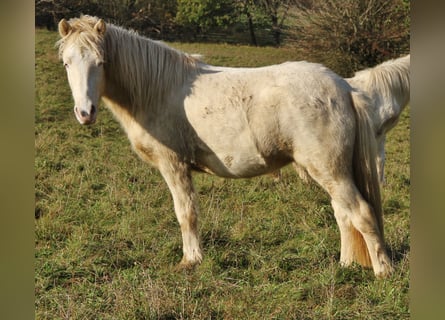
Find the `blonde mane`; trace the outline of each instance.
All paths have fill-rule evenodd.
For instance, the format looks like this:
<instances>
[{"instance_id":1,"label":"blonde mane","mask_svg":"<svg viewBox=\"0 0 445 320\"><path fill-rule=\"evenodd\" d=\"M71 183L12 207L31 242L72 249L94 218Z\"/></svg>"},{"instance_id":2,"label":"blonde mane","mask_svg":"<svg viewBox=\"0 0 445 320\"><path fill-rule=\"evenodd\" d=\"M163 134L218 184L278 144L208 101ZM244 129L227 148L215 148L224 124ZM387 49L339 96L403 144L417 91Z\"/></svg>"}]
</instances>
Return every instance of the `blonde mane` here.
<instances>
[{"instance_id":1,"label":"blonde mane","mask_svg":"<svg viewBox=\"0 0 445 320\"><path fill-rule=\"evenodd\" d=\"M356 72L354 78L348 79L354 82L359 81L363 81L364 87L360 87L367 92L378 92L380 96L390 99L395 98L402 105L409 103L410 85L410 55L406 55L406 56L396 59L386 61L372 68L371 68Z\"/></svg>"},{"instance_id":2,"label":"blonde mane","mask_svg":"<svg viewBox=\"0 0 445 320\"><path fill-rule=\"evenodd\" d=\"M72 29L69 34L58 42L60 56L68 43L75 43L82 48L92 50L101 61L105 62L104 67L109 78L113 80L127 92L131 101L130 105L132 109L143 110L149 107L155 107L161 104L174 87L182 85L187 78L193 75L200 61L197 55L189 55L169 47L160 42L149 39L140 35L136 32L108 23L105 34L102 38L94 29L94 25L98 22L99 18L86 15L69 20Z\"/></svg>"}]
</instances>

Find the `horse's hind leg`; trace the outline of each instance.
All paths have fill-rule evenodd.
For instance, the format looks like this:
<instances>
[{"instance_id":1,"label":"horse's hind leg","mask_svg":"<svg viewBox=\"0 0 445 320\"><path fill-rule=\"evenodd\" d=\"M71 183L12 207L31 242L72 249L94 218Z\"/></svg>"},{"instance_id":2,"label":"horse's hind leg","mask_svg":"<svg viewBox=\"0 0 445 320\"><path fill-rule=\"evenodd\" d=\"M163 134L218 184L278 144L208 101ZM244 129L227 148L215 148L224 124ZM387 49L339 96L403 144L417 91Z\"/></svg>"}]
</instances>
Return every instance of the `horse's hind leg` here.
<instances>
[{"instance_id":1,"label":"horse's hind leg","mask_svg":"<svg viewBox=\"0 0 445 320\"><path fill-rule=\"evenodd\" d=\"M332 175L328 176L317 171L308 169L311 176L330 194L335 216L339 227L341 238L341 246L340 263L343 265L350 265L353 261L365 266L372 266L376 276L383 277L390 273L392 269L390 260L387 255L383 238L379 230L378 224L370 206L364 199L354 184L351 177L347 175L340 177Z\"/></svg>"},{"instance_id":2,"label":"horse's hind leg","mask_svg":"<svg viewBox=\"0 0 445 320\"><path fill-rule=\"evenodd\" d=\"M198 208L194 191L190 169L186 164L179 162L169 162L164 164L160 164L159 169L167 184L173 197L175 213L181 229L183 244L183 257L180 266L186 268L202 262L202 255L198 233Z\"/></svg>"},{"instance_id":3,"label":"horse's hind leg","mask_svg":"<svg viewBox=\"0 0 445 320\"><path fill-rule=\"evenodd\" d=\"M372 266L376 276L383 277L392 272L391 262L386 252L383 236L380 232L371 207L362 197L358 191L351 191L356 186L348 187L352 193L338 196L332 199L332 204L334 208L337 222L341 221L343 230L342 241L342 250L343 256L341 259L341 264L348 265L354 261L365 266Z\"/></svg>"},{"instance_id":4,"label":"horse's hind leg","mask_svg":"<svg viewBox=\"0 0 445 320\"><path fill-rule=\"evenodd\" d=\"M365 267L372 267L372 265L366 244L361 234L353 225L347 213L347 210L340 204L333 200L331 202L334 210L334 214L340 231L341 243L340 260L340 264L344 266L350 266L354 261Z\"/></svg>"}]
</instances>

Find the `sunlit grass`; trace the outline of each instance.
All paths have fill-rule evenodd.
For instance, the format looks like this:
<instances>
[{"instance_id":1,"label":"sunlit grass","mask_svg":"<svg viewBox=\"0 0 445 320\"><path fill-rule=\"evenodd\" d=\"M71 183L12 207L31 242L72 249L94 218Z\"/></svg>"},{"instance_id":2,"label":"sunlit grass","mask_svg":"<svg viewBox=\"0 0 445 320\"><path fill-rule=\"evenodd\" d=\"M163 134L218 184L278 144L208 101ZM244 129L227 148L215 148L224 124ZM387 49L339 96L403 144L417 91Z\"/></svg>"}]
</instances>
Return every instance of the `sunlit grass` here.
<instances>
[{"instance_id":1,"label":"sunlit grass","mask_svg":"<svg viewBox=\"0 0 445 320\"><path fill-rule=\"evenodd\" d=\"M395 266L395 273L388 280L376 280L372 271L355 266L350 268L339 268L339 234L327 194L314 184L304 185L290 167L284 168L282 181L276 182L268 176L244 180L229 180L197 174L194 179L200 202L200 228L205 256L203 264L193 271L178 271L175 266L181 259L181 237L169 192L159 173L138 159L131 149L123 131L105 108L101 108L97 123L90 127L79 126L73 115L71 94L54 43L57 39L57 33L36 30L36 114L35 161L36 183L36 273L35 277L36 319L408 319L409 257L410 246L409 227L410 189L409 109L404 112L398 125L389 135L387 141L387 186L383 189L386 237ZM171 45L189 52L204 54L209 63L234 66L252 66L270 64L298 58L290 49L262 48L222 45L175 43Z\"/></svg>"}]
</instances>

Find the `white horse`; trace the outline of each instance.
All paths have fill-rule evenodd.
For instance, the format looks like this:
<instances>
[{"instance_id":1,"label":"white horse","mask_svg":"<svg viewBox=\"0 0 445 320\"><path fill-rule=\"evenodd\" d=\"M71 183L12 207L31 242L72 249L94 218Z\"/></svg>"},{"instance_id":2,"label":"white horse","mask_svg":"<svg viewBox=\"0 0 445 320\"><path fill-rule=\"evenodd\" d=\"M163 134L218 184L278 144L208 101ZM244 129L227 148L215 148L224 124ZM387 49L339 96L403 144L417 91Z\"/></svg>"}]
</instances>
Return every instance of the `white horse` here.
<instances>
[{"instance_id":1,"label":"white horse","mask_svg":"<svg viewBox=\"0 0 445 320\"><path fill-rule=\"evenodd\" d=\"M384 245L381 200L375 161L375 141L367 111L367 101L361 93L353 90L346 81L321 65L304 62L292 62L260 68L224 68L207 65L191 56L94 17L84 16L68 21L62 19L59 24L59 52L65 66L75 105L74 112L80 124L91 124L95 122L101 98L124 128L135 152L144 160L159 169L171 192L183 239L183 251L182 266L189 267L202 262L202 253L198 233L198 207L191 176L192 169L229 178L250 177L271 172L291 162L298 162L329 193L341 236L341 264L348 265L355 261L365 266L372 266L376 276L385 276L393 270Z\"/></svg>"},{"instance_id":2,"label":"white horse","mask_svg":"<svg viewBox=\"0 0 445 320\"><path fill-rule=\"evenodd\" d=\"M346 79L350 85L367 93L370 97L372 102L371 117L377 141L378 151L376 160L380 183L384 184L385 180L384 174L385 154L385 141L387 132L391 130L397 123L402 112L410 100L410 54L396 59L386 61L372 68L366 69L355 73L354 77Z\"/></svg>"}]
</instances>

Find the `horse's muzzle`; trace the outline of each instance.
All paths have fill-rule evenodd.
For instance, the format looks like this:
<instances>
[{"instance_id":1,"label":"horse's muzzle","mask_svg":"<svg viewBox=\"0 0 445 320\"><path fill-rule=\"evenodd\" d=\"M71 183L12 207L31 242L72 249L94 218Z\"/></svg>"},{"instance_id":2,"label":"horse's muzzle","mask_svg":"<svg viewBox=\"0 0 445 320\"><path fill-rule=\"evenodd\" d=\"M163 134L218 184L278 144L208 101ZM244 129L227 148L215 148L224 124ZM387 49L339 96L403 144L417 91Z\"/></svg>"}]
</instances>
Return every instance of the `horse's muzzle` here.
<instances>
[{"instance_id":1,"label":"horse's muzzle","mask_svg":"<svg viewBox=\"0 0 445 320\"><path fill-rule=\"evenodd\" d=\"M95 123L96 119L97 111L96 107L93 105L92 104L90 112L84 110L80 110L80 109L76 107L74 108L74 112L78 121L83 125L89 125Z\"/></svg>"}]
</instances>

